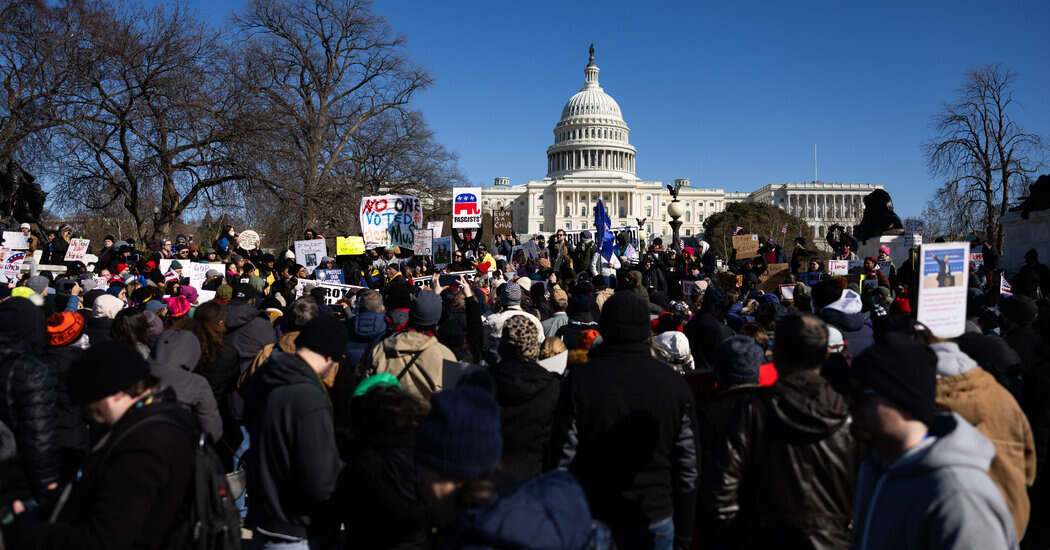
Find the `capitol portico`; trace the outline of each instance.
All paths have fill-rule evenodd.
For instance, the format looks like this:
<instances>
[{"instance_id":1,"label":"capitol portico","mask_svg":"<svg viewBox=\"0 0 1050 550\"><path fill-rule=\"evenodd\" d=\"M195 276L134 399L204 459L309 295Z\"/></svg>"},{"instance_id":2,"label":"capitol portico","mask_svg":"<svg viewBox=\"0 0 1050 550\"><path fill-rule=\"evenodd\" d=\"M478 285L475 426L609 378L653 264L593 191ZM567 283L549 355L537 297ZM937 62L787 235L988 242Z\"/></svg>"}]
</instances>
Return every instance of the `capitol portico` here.
<instances>
[{"instance_id":1,"label":"capitol portico","mask_svg":"<svg viewBox=\"0 0 1050 550\"><path fill-rule=\"evenodd\" d=\"M507 178L495 178L494 186L483 189L483 207L488 210L504 208L512 212L514 231L519 234L550 233L560 229L589 229L593 227L593 210L599 199L604 203L614 226L637 226L644 220L640 228L643 237L668 236L671 232L666 211L671 198L662 182L642 180L636 176L636 148L629 143L630 130L623 118L619 104L600 87L593 46L584 72L584 85L565 105L553 131L553 144L547 148L547 174L544 179L513 187ZM863 209L862 197L882 186L863 183L836 183L818 182L771 184L749 193L691 187L688 179L682 178L679 199L684 208L680 236L687 237L702 234L704 219L735 202L764 202L776 205L806 220L815 230L814 240L821 241L828 225L836 223L848 226L858 223Z\"/></svg>"}]
</instances>

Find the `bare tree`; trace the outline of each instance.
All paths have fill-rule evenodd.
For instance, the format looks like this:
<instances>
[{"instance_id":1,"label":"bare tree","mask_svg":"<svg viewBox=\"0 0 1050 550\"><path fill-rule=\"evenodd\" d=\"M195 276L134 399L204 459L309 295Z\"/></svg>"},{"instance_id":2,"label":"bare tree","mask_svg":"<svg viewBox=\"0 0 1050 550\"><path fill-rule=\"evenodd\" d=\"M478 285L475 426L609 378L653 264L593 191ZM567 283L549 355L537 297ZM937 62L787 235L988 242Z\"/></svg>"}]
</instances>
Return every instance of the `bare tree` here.
<instances>
[{"instance_id":1,"label":"bare tree","mask_svg":"<svg viewBox=\"0 0 1050 550\"><path fill-rule=\"evenodd\" d=\"M387 170L383 167L372 166L367 140L378 137L366 131L375 119L389 113L401 113L413 119L406 109L413 94L431 82L424 71L408 61L402 50L404 38L393 33L384 19L372 13L370 3L363 0L251 0L245 12L236 17L237 25L246 35L245 56L239 75L255 91L265 107L259 114L265 130L245 152L245 163L251 165L251 184L260 183L270 194L253 198L279 207L286 236L310 227L356 231L358 226L357 206L365 186ZM432 159L436 150L428 137L418 143L429 143ZM400 166L406 166L407 158L397 160ZM390 155L382 162L394 162ZM389 148L391 156L399 152Z\"/></svg>"},{"instance_id":2,"label":"bare tree","mask_svg":"<svg viewBox=\"0 0 1050 550\"><path fill-rule=\"evenodd\" d=\"M957 238L983 230L983 218L978 209L973 207L956 189L949 189L941 187L926 204L921 215L923 222L922 236L931 240L936 237Z\"/></svg>"},{"instance_id":3,"label":"bare tree","mask_svg":"<svg viewBox=\"0 0 1050 550\"><path fill-rule=\"evenodd\" d=\"M254 119L247 115L251 96L238 89L218 35L191 17L184 8L158 6L151 9L113 4L107 11L108 16L88 28L85 38L96 55L78 77L74 100L80 105L81 116L65 126L62 133L66 174L58 180L60 205L103 211L118 203L132 216L139 239L156 238L168 234L183 212L203 198L211 205L222 206L231 204L223 190L242 177L231 152L248 133L244 127Z\"/></svg>"},{"instance_id":4,"label":"bare tree","mask_svg":"<svg viewBox=\"0 0 1050 550\"><path fill-rule=\"evenodd\" d=\"M1015 105L1012 88L1018 78L1016 73L997 64L970 69L959 92L960 100L943 106L943 111L932 117L936 134L925 146L928 167L933 175L947 178L938 192L942 199L961 201L964 210L979 212L986 236L1001 250L1003 242L1003 230L998 219L1006 213L1010 201L1038 166L1038 160L1032 157L1041 148L1041 140L1037 135L1023 132L1011 115Z\"/></svg>"}]
</instances>

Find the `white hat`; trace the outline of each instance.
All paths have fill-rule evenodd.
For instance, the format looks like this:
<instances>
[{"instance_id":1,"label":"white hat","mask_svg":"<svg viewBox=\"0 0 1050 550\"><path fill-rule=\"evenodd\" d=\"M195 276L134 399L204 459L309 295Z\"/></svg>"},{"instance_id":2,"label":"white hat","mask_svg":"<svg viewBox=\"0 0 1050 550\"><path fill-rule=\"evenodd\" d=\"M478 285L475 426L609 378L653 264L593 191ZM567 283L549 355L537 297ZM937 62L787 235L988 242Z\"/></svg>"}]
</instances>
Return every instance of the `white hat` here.
<instances>
[{"instance_id":1,"label":"white hat","mask_svg":"<svg viewBox=\"0 0 1050 550\"><path fill-rule=\"evenodd\" d=\"M24 222L20 224L20 229L31 229L30 223Z\"/></svg>"},{"instance_id":2,"label":"white hat","mask_svg":"<svg viewBox=\"0 0 1050 550\"><path fill-rule=\"evenodd\" d=\"M688 372L694 370L694 362L691 352L688 339L683 333L676 331L668 331L658 335L653 338L654 347L662 355L664 360L684 372Z\"/></svg>"}]
</instances>

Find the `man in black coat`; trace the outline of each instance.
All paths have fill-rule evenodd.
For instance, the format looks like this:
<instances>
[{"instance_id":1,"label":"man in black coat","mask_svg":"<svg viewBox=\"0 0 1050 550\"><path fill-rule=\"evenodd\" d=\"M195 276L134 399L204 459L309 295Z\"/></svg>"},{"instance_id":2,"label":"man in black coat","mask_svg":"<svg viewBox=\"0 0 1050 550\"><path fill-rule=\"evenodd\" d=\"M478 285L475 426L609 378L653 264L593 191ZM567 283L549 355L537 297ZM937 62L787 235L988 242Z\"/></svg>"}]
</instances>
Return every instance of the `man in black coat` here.
<instances>
[{"instance_id":1,"label":"man in black coat","mask_svg":"<svg viewBox=\"0 0 1050 550\"><path fill-rule=\"evenodd\" d=\"M265 547L282 543L326 544L337 531L337 525L324 521L325 506L335 491L337 479L343 466L336 445L331 404L320 379L336 365L344 353L348 338L344 324L332 316L318 316L307 323L296 339L296 353L286 353L276 349L242 388L245 401L244 415L251 443L247 456L249 506L246 523Z\"/></svg>"},{"instance_id":2,"label":"man in black coat","mask_svg":"<svg viewBox=\"0 0 1050 550\"><path fill-rule=\"evenodd\" d=\"M558 465L574 474L585 490L595 517L610 526L618 548L645 549L673 543L676 548L689 548L693 527L697 478L696 417L692 395L687 384L675 371L651 357L649 339L651 334L648 303L633 291L627 290L617 292L605 302L599 322L603 343L591 350L589 363L574 366L562 388L554 426L554 449L559 455Z\"/></svg>"},{"instance_id":3,"label":"man in black coat","mask_svg":"<svg viewBox=\"0 0 1050 550\"><path fill-rule=\"evenodd\" d=\"M158 390L158 380L150 375L148 364L135 349L123 343L109 341L92 346L70 370L70 385L73 402L86 406L93 421L110 427L109 433L96 447L83 466L81 477L66 489L68 498L59 501L56 523L44 523L45 517L33 518L30 512L14 532L21 543L15 547L52 550L65 549L89 550L115 548L161 549L176 526L187 497L194 463L193 456L197 437L193 419L177 401L172 390Z\"/></svg>"}]
</instances>

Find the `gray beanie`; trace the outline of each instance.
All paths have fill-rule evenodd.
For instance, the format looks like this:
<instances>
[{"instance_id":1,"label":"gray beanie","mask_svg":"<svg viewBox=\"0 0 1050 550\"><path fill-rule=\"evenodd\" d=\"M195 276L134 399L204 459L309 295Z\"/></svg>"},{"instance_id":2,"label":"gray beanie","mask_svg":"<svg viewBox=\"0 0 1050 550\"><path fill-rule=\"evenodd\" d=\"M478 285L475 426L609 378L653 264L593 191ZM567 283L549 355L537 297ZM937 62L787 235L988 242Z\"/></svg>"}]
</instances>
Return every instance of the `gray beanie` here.
<instances>
[{"instance_id":1,"label":"gray beanie","mask_svg":"<svg viewBox=\"0 0 1050 550\"><path fill-rule=\"evenodd\" d=\"M49 286L49 281L45 276L41 275L31 276L27 281L26 285L37 294L43 294Z\"/></svg>"},{"instance_id":2,"label":"gray beanie","mask_svg":"<svg viewBox=\"0 0 1050 550\"><path fill-rule=\"evenodd\" d=\"M514 282L508 282L501 287L499 293L500 301L504 307L516 305L520 305L522 297L522 293L521 286Z\"/></svg>"},{"instance_id":3,"label":"gray beanie","mask_svg":"<svg viewBox=\"0 0 1050 550\"><path fill-rule=\"evenodd\" d=\"M754 384L758 382L760 367L765 358L764 352L754 341L751 337L737 335L724 340L716 349L713 361L716 377L721 385L728 386L743 384Z\"/></svg>"}]
</instances>

